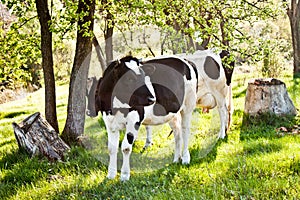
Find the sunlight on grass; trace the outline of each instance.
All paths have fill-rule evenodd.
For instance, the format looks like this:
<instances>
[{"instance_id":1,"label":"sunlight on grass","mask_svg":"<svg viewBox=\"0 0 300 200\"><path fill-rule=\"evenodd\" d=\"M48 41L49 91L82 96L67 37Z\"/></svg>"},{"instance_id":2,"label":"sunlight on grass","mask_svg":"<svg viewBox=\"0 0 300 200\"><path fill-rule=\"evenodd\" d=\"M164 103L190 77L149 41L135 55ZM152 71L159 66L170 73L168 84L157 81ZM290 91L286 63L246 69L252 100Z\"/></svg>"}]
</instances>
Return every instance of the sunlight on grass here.
<instances>
[{"instance_id":1,"label":"sunlight on grass","mask_svg":"<svg viewBox=\"0 0 300 200\"><path fill-rule=\"evenodd\" d=\"M35 112L44 112L44 91L40 90L20 100L0 105L0 199L168 199L299 199L300 177L300 139L299 134L279 134L275 129L282 126L290 127L300 123L299 115L293 118L267 116L259 120L252 119L245 123L244 108L244 101L248 80L254 75L236 74L233 81L234 111L232 124L225 140L218 140L217 136L220 125L218 113L215 108L208 114L202 114L200 109L196 109L193 114L191 130L191 139L189 147L191 154L191 161L190 165L173 164L174 138L172 134L168 137L170 130L168 125L157 126L153 127L153 146L142 153L146 135L145 128L142 126L133 148L133 154L131 158L132 172L130 181L124 183L119 181L119 174L115 180L106 180L108 158L107 145L107 135L103 121L99 118L92 118L86 117L85 129L86 143L86 149L79 147L72 147L64 162L50 163L44 158L29 158L26 153L18 149L11 123L21 121L26 117ZM59 124L61 131L65 123L68 85L57 86L57 108ZM286 83L290 95L296 107L300 109L300 84L299 79L294 80L286 76L282 78ZM122 157L119 152L119 164L121 164Z\"/></svg>"}]
</instances>

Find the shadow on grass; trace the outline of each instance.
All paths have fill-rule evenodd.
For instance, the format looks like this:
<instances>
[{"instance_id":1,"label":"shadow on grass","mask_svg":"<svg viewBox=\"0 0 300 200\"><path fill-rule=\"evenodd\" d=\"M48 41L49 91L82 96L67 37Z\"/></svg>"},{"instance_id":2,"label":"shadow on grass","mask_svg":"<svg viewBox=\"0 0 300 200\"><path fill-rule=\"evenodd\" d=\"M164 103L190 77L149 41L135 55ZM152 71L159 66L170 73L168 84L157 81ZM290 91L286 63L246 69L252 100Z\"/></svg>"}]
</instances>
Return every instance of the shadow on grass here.
<instances>
[{"instance_id":1,"label":"shadow on grass","mask_svg":"<svg viewBox=\"0 0 300 200\"><path fill-rule=\"evenodd\" d=\"M263 138L271 139L278 138L276 129L280 127L289 127L293 126L296 122L296 120L295 116L277 116L274 114L268 113L262 114L259 116L251 116L244 113L243 117L242 128L241 126L240 139L241 141L254 139Z\"/></svg>"},{"instance_id":2,"label":"shadow on grass","mask_svg":"<svg viewBox=\"0 0 300 200\"><path fill-rule=\"evenodd\" d=\"M240 98L245 96L246 94L246 90L248 89L244 89L244 90L238 93L235 93L233 96L233 98Z\"/></svg>"},{"instance_id":3,"label":"shadow on grass","mask_svg":"<svg viewBox=\"0 0 300 200\"><path fill-rule=\"evenodd\" d=\"M97 183L92 184L90 188L86 188L76 185L79 183L73 183L75 184L56 192L52 199L62 199L66 198L70 196L70 194L74 193L73 188L77 187L76 196L75 197L86 199L150 199L157 195L156 193L160 194L164 193L169 194L170 192L170 188L174 187L174 180L178 177L181 170L187 169L192 165L198 165L203 162L213 162L216 157L218 148L225 140L218 140L214 146L206 156L200 159L192 159L191 165L183 165L179 163L175 163L167 165L165 167L155 170L151 172L139 173L135 173L133 170L130 180L125 182L120 181L119 173L115 179L111 180L105 178ZM192 149L191 154L197 153L197 149ZM186 177L182 173L182 178ZM183 187L182 185L177 187Z\"/></svg>"},{"instance_id":4,"label":"shadow on grass","mask_svg":"<svg viewBox=\"0 0 300 200\"><path fill-rule=\"evenodd\" d=\"M62 162L49 163L47 159L35 157L31 159L28 154L23 150L16 149L10 153L6 153L0 161L0 167L2 172L2 176L0 176L0 180L1 184L0 189L0 199L9 199L16 194L19 189L25 187L29 185L36 185L38 181L44 181L46 180L51 181L51 177L58 175L62 172L76 176L76 174L89 174L91 170L97 170L101 168L102 164L95 159L85 150L79 147L73 147L66 157L66 161ZM29 191L33 188L29 187Z\"/></svg>"},{"instance_id":5,"label":"shadow on grass","mask_svg":"<svg viewBox=\"0 0 300 200\"><path fill-rule=\"evenodd\" d=\"M16 112L4 113L0 112L0 120L6 118L7 118L11 119L24 114L28 114L28 112L22 111L18 111L20 112Z\"/></svg>"}]
</instances>

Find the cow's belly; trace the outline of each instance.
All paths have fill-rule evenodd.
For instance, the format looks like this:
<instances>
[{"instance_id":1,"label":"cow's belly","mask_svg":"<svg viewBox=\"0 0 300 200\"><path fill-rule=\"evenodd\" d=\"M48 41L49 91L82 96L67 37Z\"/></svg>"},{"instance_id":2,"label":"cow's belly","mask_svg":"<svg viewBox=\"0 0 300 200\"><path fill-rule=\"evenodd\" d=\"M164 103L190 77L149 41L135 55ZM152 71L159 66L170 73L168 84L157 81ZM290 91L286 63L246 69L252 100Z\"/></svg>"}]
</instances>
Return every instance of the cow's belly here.
<instances>
[{"instance_id":1,"label":"cow's belly","mask_svg":"<svg viewBox=\"0 0 300 200\"><path fill-rule=\"evenodd\" d=\"M145 107L145 112L144 119L142 123L142 124L147 125L158 125L163 124L170 121L177 113L169 113L165 115L161 116L158 116L153 113L153 105Z\"/></svg>"}]
</instances>

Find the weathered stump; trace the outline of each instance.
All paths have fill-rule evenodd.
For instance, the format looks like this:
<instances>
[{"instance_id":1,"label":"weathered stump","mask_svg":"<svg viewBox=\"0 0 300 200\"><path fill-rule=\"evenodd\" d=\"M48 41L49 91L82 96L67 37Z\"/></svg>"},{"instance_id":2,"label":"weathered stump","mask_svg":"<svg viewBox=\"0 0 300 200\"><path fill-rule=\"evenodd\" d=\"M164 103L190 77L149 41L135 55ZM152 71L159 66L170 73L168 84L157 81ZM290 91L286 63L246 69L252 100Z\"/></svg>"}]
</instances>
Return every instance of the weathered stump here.
<instances>
[{"instance_id":1,"label":"weathered stump","mask_svg":"<svg viewBox=\"0 0 300 200\"><path fill-rule=\"evenodd\" d=\"M269 78L265 79L253 79L248 82L248 87L246 93L245 106L244 113L251 115L259 115L265 113L271 113L277 115L296 115L297 113L296 109L294 105L287 92L286 88L285 83L277 79Z\"/></svg>"},{"instance_id":2,"label":"weathered stump","mask_svg":"<svg viewBox=\"0 0 300 200\"><path fill-rule=\"evenodd\" d=\"M23 120L20 124L13 123L14 132L19 148L23 148L32 156L38 155L42 155L46 157L50 161L63 160L64 154L66 151L70 149L68 145L61 139L51 125L43 118L39 112L38 112Z\"/></svg>"}]
</instances>

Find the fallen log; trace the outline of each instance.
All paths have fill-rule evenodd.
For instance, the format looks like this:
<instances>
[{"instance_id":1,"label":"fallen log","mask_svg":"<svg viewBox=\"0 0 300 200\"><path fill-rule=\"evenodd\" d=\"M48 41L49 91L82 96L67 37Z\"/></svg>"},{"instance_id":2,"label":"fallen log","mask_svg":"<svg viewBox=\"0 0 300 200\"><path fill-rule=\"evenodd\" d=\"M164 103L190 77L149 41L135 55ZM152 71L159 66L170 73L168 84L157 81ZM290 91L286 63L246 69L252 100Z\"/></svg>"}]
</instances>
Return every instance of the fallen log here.
<instances>
[{"instance_id":1,"label":"fallen log","mask_svg":"<svg viewBox=\"0 0 300 200\"><path fill-rule=\"evenodd\" d=\"M61 139L51 125L43 118L39 112L37 112L28 117L18 124L14 122L12 125L14 130L14 132L19 148L23 148L28 153L32 156L42 155L46 157L50 161L63 160L65 153L70 149L68 145Z\"/></svg>"}]
</instances>

